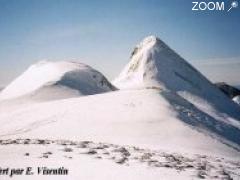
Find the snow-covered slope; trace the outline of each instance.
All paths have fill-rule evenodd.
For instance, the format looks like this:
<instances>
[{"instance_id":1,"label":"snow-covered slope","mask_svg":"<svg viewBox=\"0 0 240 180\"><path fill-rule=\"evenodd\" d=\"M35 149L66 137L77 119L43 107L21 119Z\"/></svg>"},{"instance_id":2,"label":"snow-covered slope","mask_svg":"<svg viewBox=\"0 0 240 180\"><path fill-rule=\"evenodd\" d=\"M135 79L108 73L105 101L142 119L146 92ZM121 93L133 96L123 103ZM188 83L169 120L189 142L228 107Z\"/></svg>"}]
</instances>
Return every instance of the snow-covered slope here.
<instances>
[{"instance_id":1,"label":"snow-covered slope","mask_svg":"<svg viewBox=\"0 0 240 180\"><path fill-rule=\"evenodd\" d=\"M33 71L31 68L5 89L1 95L5 100L0 102L0 158L3 166L15 166L17 161L26 166L36 166L36 164L46 164L55 165L57 160L61 160L61 166L69 167L72 173L63 179L160 179L186 179L203 178L228 179L240 177L239 165L240 159L240 108L213 85L202 75L161 41L153 36L147 38L134 50L131 61L115 81L117 86L125 90L110 91L115 89L100 73L83 64L62 62L54 63L41 63L33 66ZM24 103L20 104L9 103L11 97L34 96L40 91L48 101L44 102ZM63 87L69 92L77 90L79 94L95 94L91 96L68 98L64 99ZM58 100L50 101L53 93L59 95ZM38 79L37 83L32 76L36 72ZM89 160L85 155L95 157ZM35 175L37 180L43 177ZM109 93L96 94L100 92L107 92ZM25 180L25 175L20 177ZM113 160L115 164L108 162ZM50 66L54 69L49 71Z\"/></svg>"},{"instance_id":2,"label":"snow-covered slope","mask_svg":"<svg viewBox=\"0 0 240 180\"><path fill-rule=\"evenodd\" d=\"M162 41L158 38L154 36L149 36L142 41L139 45L137 45L132 53L131 60L117 78L112 83L121 89L157 88L179 94L179 95L195 105L202 110L208 110L209 113L219 111L224 114L227 114L235 118L240 120L240 115L239 108L218 89L199 72L188 63L181 57L171 49Z\"/></svg>"},{"instance_id":3,"label":"snow-covered slope","mask_svg":"<svg viewBox=\"0 0 240 180\"><path fill-rule=\"evenodd\" d=\"M37 103L33 105L15 107L7 111L3 110L0 103L0 144L1 164L5 166L16 166L16 159L23 165L35 167L40 165L58 167L57 161L61 166L68 167L71 174L63 179L139 179L160 179L158 178L168 179L192 179L198 177L210 178L212 176L221 177L230 174L240 178L238 166L240 159L240 122L226 118L224 121L217 120L196 108L195 106L176 94L156 89L145 89L141 90L133 90L117 91L89 96ZM83 145L70 141L85 141ZM35 179L42 179L37 174ZM65 139L71 142L60 142ZM93 140L96 144L88 143ZM80 170L79 167L84 169L84 173ZM112 163L108 161L114 161L118 164ZM90 170L93 175L89 177ZM142 173L141 178L137 174ZM46 144L42 139L46 139ZM45 176L46 179L52 178ZM20 177L24 179L25 175ZM19 138L27 140L19 140ZM86 155L93 157L92 159Z\"/></svg>"},{"instance_id":4,"label":"snow-covered slope","mask_svg":"<svg viewBox=\"0 0 240 180\"><path fill-rule=\"evenodd\" d=\"M42 61L29 67L27 71L26 71L3 90L0 94L0 100L3 100L17 98L27 96L31 98L48 100L53 99L60 99L82 95L89 95L111 91L117 88L113 87L103 75L89 66L81 63L71 62L63 62L65 61L56 62Z\"/></svg>"},{"instance_id":5,"label":"snow-covered slope","mask_svg":"<svg viewBox=\"0 0 240 180\"><path fill-rule=\"evenodd\" d=\"M83 140L90 140L98 142L103 142L132 145L137 145L141 147L157 149L162 149L167 151L180 152L211 154L234 157L238 153L234 148L239 149L240 141L240 123L234 120L230 122L226 119L225 122L220 122L200 111L185 100L176 95L156 90L147 89L142 90L118 91L91 96L41 103L26 107L16 108L0 113L1 126L0 133L0 138L33 138L56 139Z\"/></svg>"}]
</instances>

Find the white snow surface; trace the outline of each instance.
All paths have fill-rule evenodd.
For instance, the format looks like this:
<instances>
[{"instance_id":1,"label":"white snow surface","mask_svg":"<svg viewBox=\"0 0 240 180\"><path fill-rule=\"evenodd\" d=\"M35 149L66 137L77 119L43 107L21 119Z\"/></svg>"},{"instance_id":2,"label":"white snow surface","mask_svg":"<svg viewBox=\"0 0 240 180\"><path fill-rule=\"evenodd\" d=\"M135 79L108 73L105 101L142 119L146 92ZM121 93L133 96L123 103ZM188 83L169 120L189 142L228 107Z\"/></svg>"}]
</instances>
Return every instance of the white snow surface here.
<instances>
[{"instance_id":1,"label":"white snow surface","mask_svg":"<svg viewBox=\"0 0 240 180\"><path fill-rule=\"evenodd\" d=\"M236 104L240 105L240 95L236 96L233 98L233 100Z\"/></svg>"},{"instance_id":2,"label":"white snow surface","mask_svg":"<svg viewBox=\"0 0 240 180\"><path fill-rule=\"evenodd\" d=\"M62 61L56 62L45 61L41 61L29 67L27 71L26 71L5 88L4 88L0 94L0 100L12 99L21 97L25 96L29 96L32 98L43 100L55 99L71 97L101 93L110 91L115 89L101 73L95 70L89 66L81 63L73 62Z\"/></svg>"},{"instance_id":3,"label":"white snow surface","mask_svg":"<svg viewBox=\"0 0 240 180\"><path fill-rule=\"evenodd\" d=\"M119 144L136 145L143 147L176 152L201 153L224 156L235 157L240 155L236 149L239 149L240 125L238 121L229 118L222 121L217 120L196 108L191 104L176 94L168 93L157 90L145 89L147 90L140 90L118 91L96 95L41 103L32 104L17 108L9 106L7 111L5 108L0 114L0 124L1 122L0 135L1 138L19 138L27 138L62 139L79 140L92 140L98 142L107 142Z\"/></svg>"},{"instance_id":4,"label":"white snow surface","mask_svg":"<svg viewBox=\"0 0 240 180\"><path fill-rule=\"evenodd\" d=\"M37 167L46 166L50 168L64 167L69 169L70 173L68 176L43 176L39 175L29 176L14 176L20 179L62 179L135 179L162 179L195 179L202 175L206 180L214 176L218 177L227 176L239 178L240 174L238 167L240 160L239 142L240 132L240 122L227 117L223 122L213 118L197 108L177 94L155 89L145 89L141 90L122 90L101 94L44 102L17 105L5 107L5 101L0 106L0 139L10 143L0 143L0 158L2 167L33 167L35 172ZM75 146L64 145L60 146L55 144L45 145L41 143L30 143L29 138L31 142L37 139L42 139L58 141L66 140L71 141L92 141L109 146L107 152L98 148L94 149L95 145L82 150ZM128 148L132 146L145 149L141 154L129 151L130 157L123 152L119 156L111 147L116 148L116 145ZM27 143L19 143L20 139L26 139ZM61 150L66 147L73 151ZM23 155L27 153L31 154L29 156ZM91 156L92 152L97 153ZM149 151L154 151L149 155ZM85 154L90 154L88 158Z\"/></svg>"},{"instance_id":5,"label":"white snow surface","mask_svg":"<svg viewBox=\"0 0 240 180\"><path fill-rule=\"evenodd\" d=\"M97 180L101 179L116 180L129 180L136 179L143 180L147 179L151 180L160 179L181 179L185 180L200 179L238 179L240 173L238 161L234 160L228 160L220 157L208 156L198 154L190 156L185 154L171 153L140 148L132 146L120 146L115 144L103 143L99 143L88 141L51 140L39 139L18 139L14 140L4 140L0 142L0 151L1 167L21 167L24 171L22 175L13 174L13 176L7 175L2 175L3 179L32 179L36 180L49 179L53 180L54 179L73 180L86 179ZM38 167L42 170L42 166L48 169L56 169L61 168L68 169L68 175L43 175L41 170L38 175ZM25 175L26 168L31 166L33 175Z\"/></svg>"}]
</instances>

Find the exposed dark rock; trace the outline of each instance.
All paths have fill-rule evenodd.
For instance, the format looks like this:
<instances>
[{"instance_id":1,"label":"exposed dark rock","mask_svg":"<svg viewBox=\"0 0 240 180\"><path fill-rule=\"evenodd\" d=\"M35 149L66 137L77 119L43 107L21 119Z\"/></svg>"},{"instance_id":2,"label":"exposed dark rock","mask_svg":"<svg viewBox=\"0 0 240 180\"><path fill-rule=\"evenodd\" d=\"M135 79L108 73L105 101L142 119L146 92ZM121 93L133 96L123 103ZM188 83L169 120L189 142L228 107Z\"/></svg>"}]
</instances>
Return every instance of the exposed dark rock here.
<instances>
[{"instance_id":1,"label":"exposed dark rock","mask_svg":"<svg viewBox=\"0 0 240 180\"><path fill-rule=\"evenodd\" d=\"M232 86L231 86L224 82L218 82L220 83L215 83L216 86L225 94L230 98L232 99L234 97L238 95L240 95L240 90Z\"/></svg>"}]
</instances>

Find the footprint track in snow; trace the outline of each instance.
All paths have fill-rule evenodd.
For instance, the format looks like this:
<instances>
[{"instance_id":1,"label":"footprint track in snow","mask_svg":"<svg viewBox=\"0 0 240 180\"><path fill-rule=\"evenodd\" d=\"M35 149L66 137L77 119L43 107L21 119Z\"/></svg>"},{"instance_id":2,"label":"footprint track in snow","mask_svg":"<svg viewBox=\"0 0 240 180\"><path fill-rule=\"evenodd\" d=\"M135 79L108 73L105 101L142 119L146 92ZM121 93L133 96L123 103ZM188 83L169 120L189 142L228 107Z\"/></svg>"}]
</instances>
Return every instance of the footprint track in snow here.
<instances>
[{"instance_id":1,"label":"footprint track in snow","mask_svg":"<svg viewBox=\"0 0 240 180\"><path fill-rule=\"evenodd\" d=\"M135 164L141 164L153 168L170 168L175 170L179 172L191 170L190 171L194 172L194 176L202 179L206 178L211 179L235 179L240 178L240 162L236 161L230 161L223 158L209 156L196 154L191 156L183 155L176 153L167 153L163 151L152 150L148 149L143 149L133 146L125 146L107 143L98 143L90 141L81 141L59 140L35 139L10 139L6 140L0 140L0 145L4 146L8 145L25 146L35 145L44 146L47 148L50 146L56 146L56 151L52 152L51 150L42 152L37 158L54 158L53 155L59 151L61 152L63 157L70 160L78 156L83 155L87 155L93 158L98 159L104 159L109 160L121 165L131 166ZM22 155L28 158L33 158L29 152Z\"/></svg>"}]
</instances>

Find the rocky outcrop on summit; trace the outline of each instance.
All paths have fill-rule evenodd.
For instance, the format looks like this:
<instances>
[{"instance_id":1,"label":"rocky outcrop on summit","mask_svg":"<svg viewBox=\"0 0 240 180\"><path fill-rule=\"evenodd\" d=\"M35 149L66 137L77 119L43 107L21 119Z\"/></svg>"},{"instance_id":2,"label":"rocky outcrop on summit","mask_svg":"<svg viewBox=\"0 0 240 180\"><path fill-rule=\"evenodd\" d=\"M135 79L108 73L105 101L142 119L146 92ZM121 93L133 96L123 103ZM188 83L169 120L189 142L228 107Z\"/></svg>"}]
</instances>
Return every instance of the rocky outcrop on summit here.
<instances>
[{"instance_id":1,"label":"rocky outcrop on summit","mask_svg":"<svg viewBox=\"0 0 240 180\"><path fill-rule=\"evenodd\" d=\"M240 95L240 90L232 86L231 86L228 84L224 82L218 82L220 83L215 83L216 86L225 94L230 98L232 99L233 98L236 96Z\"/></svg>"}]
</instances>

